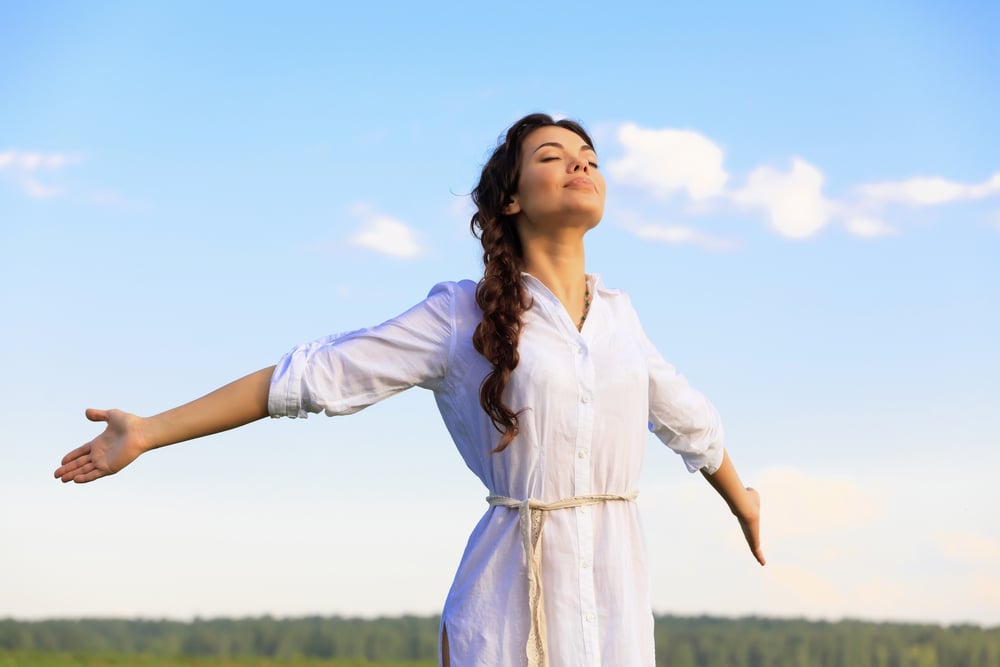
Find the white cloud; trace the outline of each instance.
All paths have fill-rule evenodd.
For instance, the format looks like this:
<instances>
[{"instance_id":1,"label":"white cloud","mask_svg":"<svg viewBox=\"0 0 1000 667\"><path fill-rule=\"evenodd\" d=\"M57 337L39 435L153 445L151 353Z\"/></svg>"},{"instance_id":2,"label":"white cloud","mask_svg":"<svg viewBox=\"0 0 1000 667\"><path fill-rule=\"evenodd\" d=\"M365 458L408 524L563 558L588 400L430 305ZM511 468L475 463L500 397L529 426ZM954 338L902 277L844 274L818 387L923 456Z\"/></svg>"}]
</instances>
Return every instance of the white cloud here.
<instances>
[{"instance_id":1,"label":"white cloud","mask_svg":"<svg viewBox=\"0 0 1000 667\"><path fill-rule=\"evenodd\" d=\"M837 582L825 577L813 570L801 567L773 563L765 568L765 575L780 589L784 589L784 593L792 598L793 602L815 608L836 609L842 607L846 600L844 592Z\"/></svg>"},{"instance_id":2,"label":"white cloud","mask_svg":"<svg viewBox=\"0 0 1000 667\"><path fill-rule=\"evenodd\" d=\"M806 537L816 538L847 531L870 523L875 520L881 511L882 502L875 496L858 485L845 479L815 477L792 468L775 468L762 473L759 482L759 489L766 502L766 529L772 538Z\"/></svg>"},{"instance_id":3,"label":"white cloud","mask_svg":"<svg viewBox=\"0 0 1000 667\"><path fill-rule=\"evenodd\" d=\"M614 135L624 151L623 156L608 163L606 172L614 179L645 190L655 198L668 198L679 193L685 194L689 205L684 215L691 216L703 214L720 204L734 204L761 212L771 229L786 238L803 239L814 236L833 221L841 222L849 233L857 238L870 239L897 235L899 230L878 216L879 208L889 203L925 206L1000 196L1000 171L980 183L964 184L937 177L919 177L897 182L874 183L856 188L851 201L829 199L823 194L824 175L818 167L801 158L792 158L790 169L782 170L760 165L750 172L745 185L738 189L729 186L729 176L724 167L724 150L712 140L692 130L642 128L631 122L617 126ZM649 227L632 225L629 230L637 234L642 228L644 238L672 243L701 243L696 231L687 227ZM1000 218L994 225L1000 229Z\"/></svg>"},{"instance_id":4,"label":"white cloud","mask_svg":"<svg viewBox=\"0 0 1000 667\"><path fill-rule=\"evenodd\" d=\"M70 154L28 152L10 149L0 152L0 174L5 174L18 184L24 193L31 198L50 198L58 196L64 191L60 188L43 184L35 177L35 173L42 170L55 171L80 161L78 157Z\"/></svg>"},{"instance_id":5,"label":"white cloud","mask_svg":"<svg viewBox=\"0 0 1000 667\"><path fill-rule=\"evenodd\" d=\"M632 229L633 233L640 239L671 244L691 244L709 250L726 250L734 248L736 244L729 240L713 237L703 233L691 227L681 226L671 226L655 224L643 224Z\"/></svg>"},{"instance_id":6,"label":"white cloud","mask_svg":"<svg viewBox=\"0 0 1000 667\"><path fill-rule=\"evenodd\" d=\"M78 157L68 154L44 153L7 150L0 153L0 169L11 169L22 172L31 172L41 169L59 169L79 161Z\"/></svg>"},{"instance_id":7,"label":"white cloud","mask_svg":"<svg viewBox=\"0 0 1000 667\"><path fill-rule=\"evenodd\" d=\"M765 166L754 169L749 176L747 186L731 194L731 199L741 205L763 209L772 228L784 237L801 239L814 235L829 222L834 205L822 195L823 175L819 169L799 158L794 158L790 171L784 172Z\"/></svg>"},{"instance_id":8,"label":"white cloud","mask_svg":"<svg viewBox=\"0 0 1000 667\"><path fill-rule=\"evenodd\" d=\"M881 220L861 215L848 217L845 221L845 225L849 233L855 236L863 238L874 238L894 235L899 234L897 230Z\"/></svg>"},{"instance_id":9,"label":"white cloud","mask_svg":"<svg viewBox=\"0 0 1000 667\"><path fill-rule=\"evenodd\" d=\"M1000 563L1000 539L993 537L975 533L968 532L964 533L949 533L939 536L938 543L943 553L948 557L967 564L991 565Z\"/></svg>"},{"instance_id":10,"label":"white cloud","mask_svg":"<svg viewBox=\"0 0 1000 667\"><path fill-rule=\"evenodd\" d=\"M348 239L353 245L371 250L393 258L410 259L421 256L426 251L419 241L416 231L400 220L384 215L375 213L367 206L362 204L354 207L353 211L364 218L361 229Z\"/></svg>"},{"instance_id":11,"label":"white cloud","mask_svg":"<svg viewBox=\"0 0 1000 667\"><path fill-rule=\"evenodd\" d=\"M967 584L967 593L969 597L981 601L985 607L993 610L1000 609L1000 578L993 575L979 573L968 577ZM995 566L996 560L990 564Z\"/></svg>"},{"instance_id":12,"label":"white cloud","mask_svg":"<svg viewBox=\"0 0 1000 667\"><path fill-rule=\"evenodd\" d=\"M941 478L932 461L928 470L903 457L888 475L883 467L861 464L834 474L820 470L813 471L792 467L757 469L740 466L746 482L758 489L762 497L761 538L768 565L762 568L753 561L731 514L698 476L669 475L642 483L639 502L645 525L657 527L648 533L654 608L682 613L756 614L836 619L847 618L1000 624L1000 577L995 566L1000 560L1000 535L990 522L981 520L996 503L985 472L961 480Z\"/></svg>"},{"instance_id":13,"label":"white cloud","mask_svg":"<svg viewBox=\"0 0 1000 667\"><path fill-rule=\"evenodd\" d=\"M38 199L51 198L58 196L62 194L62 189L54 186L47 186L32 178L26 178L21 181L22 190L30 197Z\"/></svg>"},{"instance_id":14,"label":"white cloud","mask_svg":"<svg viewBox=\"0 0 1000 667\"><path fill-rule=\"evenodd\" d=\"M617 137L626 153L620 158L609 163L607 171L614 179L650 189L656 196L667 197L683 190L691 200L698 202L722 195L729 176L723 168L724 154L721 148L705 136L693 131L665 129L655 130L641 128L631 122L619 127Z\"/></svg>"},{"instance_id":15,"label":"white cloud","mask_svg":"<svg viewBox=\"0 0 1000 667\"><path fill-rule=\"evenodd\" d=\"M857 191L863 198L880 203L893 203L914 206L924 206L939 205L958 201L984 198L1000 194L1000 171L982 183L974 184L963 184L937 177L917 177L903 181L872 184L860 186Z\"/></svg>"}]
</instances>

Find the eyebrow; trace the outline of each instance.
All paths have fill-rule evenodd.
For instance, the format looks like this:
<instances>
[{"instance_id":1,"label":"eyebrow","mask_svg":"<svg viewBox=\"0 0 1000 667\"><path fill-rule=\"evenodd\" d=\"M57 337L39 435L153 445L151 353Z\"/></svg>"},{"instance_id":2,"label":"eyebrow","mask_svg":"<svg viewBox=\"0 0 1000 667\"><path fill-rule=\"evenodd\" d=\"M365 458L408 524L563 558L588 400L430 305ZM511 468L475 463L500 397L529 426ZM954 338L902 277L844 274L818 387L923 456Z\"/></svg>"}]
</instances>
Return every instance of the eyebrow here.
<instances>
[{"instance_id":1,"label":"eyebrow","mask_svg":"<svg viewBox=\"0 0 1000 667\"><path fill-rule=\"evenodd\" d=\"M562 149L566 149L562 144L558 142L553 141L551 142L546 142L540 145L534 150L532 154L545 147L556 147ZM581 150L588 150L597 154L594 148L588 144L585 143L581 145Z\"/></svg>"}]
</instances>

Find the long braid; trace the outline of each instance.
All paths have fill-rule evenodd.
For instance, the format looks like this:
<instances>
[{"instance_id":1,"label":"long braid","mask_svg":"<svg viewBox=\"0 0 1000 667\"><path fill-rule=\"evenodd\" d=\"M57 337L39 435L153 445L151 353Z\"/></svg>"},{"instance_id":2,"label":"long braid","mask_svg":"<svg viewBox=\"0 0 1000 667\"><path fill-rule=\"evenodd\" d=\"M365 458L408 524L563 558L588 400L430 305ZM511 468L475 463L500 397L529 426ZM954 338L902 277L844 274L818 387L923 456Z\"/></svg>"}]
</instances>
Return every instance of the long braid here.
<instances>
[{"instance_id":1,"label":"long braid","mask_svg":"<svg viewBox=\"0 0 1000 667\"><path fill-rule=\"evenodd\" d=\"M518 414L503 402L502 395L519 360L518 345L522 324L521 316L525 308L525 289L521 279L523 260L519 240L511 225L494 224L484 227L480 240L484 248L484 276L476 289L476 300L484 316L473 334L473 343L476 350L492 363L494 369L483 381L480 388L480 402L496 428L503 434L494 451L499 452L507 447L519 431Z\"/></svg>"}]
</instances>

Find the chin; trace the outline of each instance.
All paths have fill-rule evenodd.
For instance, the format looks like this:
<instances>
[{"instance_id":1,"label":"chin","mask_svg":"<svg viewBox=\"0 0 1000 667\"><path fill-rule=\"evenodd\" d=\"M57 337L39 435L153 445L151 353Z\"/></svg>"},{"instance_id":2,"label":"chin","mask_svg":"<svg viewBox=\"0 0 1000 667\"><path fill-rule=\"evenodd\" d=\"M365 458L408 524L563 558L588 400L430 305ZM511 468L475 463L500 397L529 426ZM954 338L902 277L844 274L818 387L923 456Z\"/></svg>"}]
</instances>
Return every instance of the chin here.
<instances>
[{"instance_id":1,"label":"chin","mask_svg":"<svg viewBox=\"0 0 1000 667\"><path fill-rule=\"evenodd\" d=\"M603 217L603 209L599 211L588 211L580 215L580 224L587 230L593 229L599 225Z\"/></svg>"},{"instance_id":2,"label":"chin","mask_svg":"<svg viewBox=\"0 0 1000 667\"><path fill-rule=\"evenodd\" d=\"M566 211L564 215L564 223L574 226L584 227L586 229L591 229L597 226L603 218L603 207L599 209L591 206L576 208Z\"/></svg>"}]
</instances>

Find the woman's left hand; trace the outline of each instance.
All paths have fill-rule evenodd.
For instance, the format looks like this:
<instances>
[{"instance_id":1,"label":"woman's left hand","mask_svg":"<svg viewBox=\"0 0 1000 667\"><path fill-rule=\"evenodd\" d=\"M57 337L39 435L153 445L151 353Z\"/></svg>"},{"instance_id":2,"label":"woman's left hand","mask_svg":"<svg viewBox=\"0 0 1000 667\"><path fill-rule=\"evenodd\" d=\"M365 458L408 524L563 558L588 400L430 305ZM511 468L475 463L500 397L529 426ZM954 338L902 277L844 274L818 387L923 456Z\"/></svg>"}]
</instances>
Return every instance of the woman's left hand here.
<instances>
[{"instance_id":1,"label":"woman's left hand","mask_svg":"<svg viewBox=\"0 0 1000 667\"><path fill-rule=\"evenodd\" d=\"M746 487L746 500L743 504L744 510L737 517L748 545L756 560L763 566L766 562L760 544L760 495L754 488Z\"/></svg>"}]
</instances>

